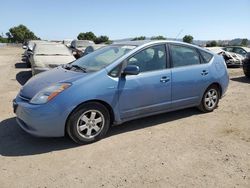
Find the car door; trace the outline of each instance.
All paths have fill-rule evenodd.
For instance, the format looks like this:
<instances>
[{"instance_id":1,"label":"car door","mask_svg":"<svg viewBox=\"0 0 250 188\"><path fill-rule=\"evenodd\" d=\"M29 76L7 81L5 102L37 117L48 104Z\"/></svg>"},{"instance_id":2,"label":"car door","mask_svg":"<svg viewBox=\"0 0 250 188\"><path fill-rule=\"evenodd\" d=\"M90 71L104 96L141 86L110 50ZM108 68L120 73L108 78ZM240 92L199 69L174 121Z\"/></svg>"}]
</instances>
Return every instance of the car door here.
<instances>
[{"instance_id":1,"label":"car door","mask_svg":"<svg viewBox=\"0 0 250 188\"><path fill-rule=\"evenodd\" d=\"M171 100L171 73L169 69L167 69L167 64L166 45L162 44L146 48L126 60L128 65L137 65L141 72L137 75L130 75L122 76L119 81L119 98L118 96L120 114L122 119L127 119L139 116L143 116L147 114L156 113L170 108Z\"/></svg>"},{"instance_id":2,"label":"car door","mask_svg":"<svg viewBox=\"0 0 250 188\"><path fill-rule=\"evenodd\" d=\"M202 63L200 54L198 52L195 48L187 46L188 45L169 44L169 50L171 55L172 85L172 108L175 109L191 106L198 105L200 101L200 99L203 94L205 88L208 84L210 76L209 69L209 64L205 63Z\"/></svg>"}]
</instances>

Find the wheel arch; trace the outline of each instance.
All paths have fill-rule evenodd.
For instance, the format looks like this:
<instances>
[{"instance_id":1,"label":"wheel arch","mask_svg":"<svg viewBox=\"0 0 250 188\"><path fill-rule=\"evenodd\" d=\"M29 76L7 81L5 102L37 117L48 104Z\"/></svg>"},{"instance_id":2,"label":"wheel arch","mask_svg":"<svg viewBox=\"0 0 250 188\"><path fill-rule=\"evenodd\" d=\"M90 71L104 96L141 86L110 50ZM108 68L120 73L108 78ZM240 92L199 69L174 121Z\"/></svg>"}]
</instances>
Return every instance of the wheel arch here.
<instances>
[{"instance_id":1,"label":"wheel arch","mask_svg":"<svg viewBox=\"0 0 250 188\"><path fill-rule=\"evenodd\" d=\"M209 87L214 86L216 86L219 90L219 97L221 98L222 93L222 89L221 85L217 82L213 82L213 83L209 85L206 89L206 91Z\"/></svg>"},{"instance_id":2,"label":"wheel arch","mask_svg":"<svg viewBox=\"0 0 250 188\"><path fill-rule=\"evenodd\" d=\"M96 99L91 100L85 101L76 106L69 114L67 117L64 127L64 133L66 136L67 132L67 126L69 118L75 110L81 106L82 105L87 103L94 102L99 103L106 107L109 112L110 116L110 121L111 125L113 124L115 117L114 112L111 106L111 105L104 101Z\"/></svg>"}]
</instances>

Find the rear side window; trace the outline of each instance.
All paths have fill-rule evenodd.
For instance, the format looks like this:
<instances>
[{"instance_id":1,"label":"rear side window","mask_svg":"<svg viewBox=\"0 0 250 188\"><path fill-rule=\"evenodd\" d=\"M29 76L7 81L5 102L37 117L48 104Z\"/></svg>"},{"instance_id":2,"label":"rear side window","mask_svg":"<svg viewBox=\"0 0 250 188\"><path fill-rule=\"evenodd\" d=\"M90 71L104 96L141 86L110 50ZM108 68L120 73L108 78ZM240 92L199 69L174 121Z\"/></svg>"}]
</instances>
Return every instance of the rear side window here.
<instances>
[{"instance_id":1,"label":"rear side window","mask_svg":"<svg viewBox=\"0 0 250 188\"><path fill-rule=\"evenodd\" d=\"M213 55L209 53L202 50L200 50L201 55L203 58L205 63L211 62L209 61L212 59Z\"/></svg>"},{"instance_id":2,"label":"rear side window","mask_svg":"<svg viewBox=\"0 0 250 188\"><path fill-rule=\"evenodd\" d=\"M176 67L187 66L193 65L200 64L200 57L196 50L193 48L188 47L184 46L174 45L170 45L170 49L172 60L172 67Z\"/></svg>"}]
</instances>

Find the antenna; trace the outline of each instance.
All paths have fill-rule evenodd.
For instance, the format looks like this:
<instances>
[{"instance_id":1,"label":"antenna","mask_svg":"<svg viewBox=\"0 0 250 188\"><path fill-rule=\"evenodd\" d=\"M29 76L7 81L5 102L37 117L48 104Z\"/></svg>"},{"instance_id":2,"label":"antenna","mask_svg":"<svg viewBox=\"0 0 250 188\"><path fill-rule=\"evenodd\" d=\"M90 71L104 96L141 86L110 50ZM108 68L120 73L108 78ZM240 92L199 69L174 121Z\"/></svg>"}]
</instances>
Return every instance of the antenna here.
<instances>
[{"instance_id":1,"label":"antenna","mask_svg":"<svg viewBox=\"0 0 250 188\"><path fill-rule=\"evenodd\" d=\"M177 39L179 36L183 31L183 30L182 28L176 36L175 40L177 40Z\"/></svg>"}]
</instances>

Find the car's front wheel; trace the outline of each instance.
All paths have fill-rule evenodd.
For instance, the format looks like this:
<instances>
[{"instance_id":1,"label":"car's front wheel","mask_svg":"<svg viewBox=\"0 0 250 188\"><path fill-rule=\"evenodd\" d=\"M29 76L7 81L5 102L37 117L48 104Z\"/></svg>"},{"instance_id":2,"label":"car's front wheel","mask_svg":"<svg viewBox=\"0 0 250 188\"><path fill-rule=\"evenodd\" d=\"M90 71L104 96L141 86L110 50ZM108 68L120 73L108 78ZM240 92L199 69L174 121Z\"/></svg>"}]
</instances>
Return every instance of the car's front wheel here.
<instances>
[{"instance_id":1,"label":"car's front wheel","mask_svg":"<svg viewBox=\"0 0 250 188\"><path fill-rule=\"evenodd\" d=\"M108 130L110 125L110 117L109 112L105 106L99 103L95 102L90 102L81 105L71 114L68 120L66 127L68 135L77 143L82 144L86 144L94 142L104 137Z\"/></svg>"},{"instance_id":2,"label":"car's front wheel","mask_svg":"<svg viewBox=\"0 0 250 188\"><path fill-rule=\"evenodd\" d=\"M209 87L205 92L201 101L200 105L198 107L201 111L206 112L212 112L217 106L219 102L220 94L220 92L218 86L214 85L213 85Z\"/></svg>"}]
</instances>

